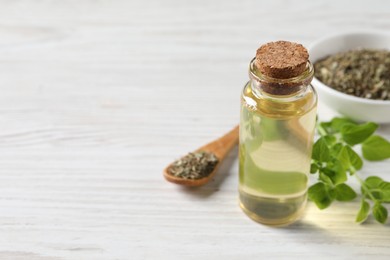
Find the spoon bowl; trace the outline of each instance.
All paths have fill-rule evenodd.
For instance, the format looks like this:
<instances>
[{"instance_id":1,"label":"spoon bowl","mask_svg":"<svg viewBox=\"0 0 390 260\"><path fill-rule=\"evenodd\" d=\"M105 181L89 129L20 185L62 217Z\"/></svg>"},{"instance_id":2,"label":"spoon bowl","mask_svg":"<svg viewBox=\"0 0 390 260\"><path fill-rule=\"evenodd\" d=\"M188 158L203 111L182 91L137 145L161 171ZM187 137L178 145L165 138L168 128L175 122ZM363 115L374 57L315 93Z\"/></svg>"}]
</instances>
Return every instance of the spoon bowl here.
<instances>
[{"instance_id":1,"label":"spoon bowl","mask_svg":"<svg viewBox=\"0 0 390 260\"><path fill-rule=\"evenodd\" d=\"M194 187L203 185L210 181L213 178L222 162L226 157L231 150L238 142L239 125L234 128L234 129L227 133L223 136L195 150L196 153L202 151L212 153L218 158L218 162L215 166L212 172L208 175L202 178L198 179L187 179L175 176L169 173L168 169L172 164L168 165L163 171L163 174L166 180L173 183L186 186Z\"/></svg>"}]
</instances>

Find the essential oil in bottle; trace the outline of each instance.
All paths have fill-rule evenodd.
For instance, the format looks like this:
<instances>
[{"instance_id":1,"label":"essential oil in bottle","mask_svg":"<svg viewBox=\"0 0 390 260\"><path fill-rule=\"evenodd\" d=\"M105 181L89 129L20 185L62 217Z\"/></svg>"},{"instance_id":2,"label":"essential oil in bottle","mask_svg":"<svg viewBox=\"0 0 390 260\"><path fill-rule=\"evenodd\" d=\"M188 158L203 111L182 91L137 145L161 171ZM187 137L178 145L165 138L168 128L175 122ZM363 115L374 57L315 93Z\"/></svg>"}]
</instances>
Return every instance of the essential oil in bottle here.
<instances>
[{"instance_id":1,"label":"essential oil in bottle","mask_svg":"<svg viewBox=\"0 0 390 260\"><path fill-rule=\"evenodd\" d=\"M239 193L240 205L244 212L255 221L269 225L287 225L297 220L303 213L307 199L308 179L316 117L317 96L313 88L310 84L314 71L307 51L302 45L284 41L278 41L263 45L257 51L256 57L251 61L249 70L250 80L244 88L241 98L241 107L239 161Z\"/></svg>"}]
</instances>

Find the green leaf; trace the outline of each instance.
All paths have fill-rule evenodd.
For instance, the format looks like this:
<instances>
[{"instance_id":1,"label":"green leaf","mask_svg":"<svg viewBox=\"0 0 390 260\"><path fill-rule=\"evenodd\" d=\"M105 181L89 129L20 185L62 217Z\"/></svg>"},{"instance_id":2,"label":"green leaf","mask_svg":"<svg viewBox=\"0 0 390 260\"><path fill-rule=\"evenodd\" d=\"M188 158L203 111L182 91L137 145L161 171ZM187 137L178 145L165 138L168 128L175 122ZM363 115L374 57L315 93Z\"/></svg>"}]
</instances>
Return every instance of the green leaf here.
<instances>
[{"instance_id":1,"label":"green leaf","mask_svg":"<svg viewBox=\"0 0 390 260\"><path fill-rule=\"evenodd\" d=\"M357 195L356 193L351 187L344 183L341 183L335 187L335 194L336 200L341 201L349 201L354 199Z\"/></svg>"},{"instance_id":2,"label":"green leaf","mask_svg":"<svg viewBox=\"0 0 390 260\"><path fill-rule=\"evenodd\" d=\"M331 178L323 172L320 172L319 175L319 179L325 183L329 185L333 185L333 182Z\"/></svg>"},{"instance_id":3,"label":"green leaf","mask_svg":"<svg viewBox=\"0 0 390 260\"><path fill-rule=\"evenodd\" d=\"M336 185L344 182L347 180L347 176L346 171L339 161L337 160L332 160L332 161L328 163L326 168L321 169L321 173L322 172L328 176L332 181L334 185Z\"/></svg>"},{"instance_id":4,"label":"green leaf","mask_svg":"<svg viewBox=\"0 0 390 260\"><path fill-rule=\"evenodd\" d=\"M370 204L366 201L363 199L361 203L361 206L356 218L356 222L360 223L364 222L367 218L369 213L370 208Z\"/></svg>"},{"instance_id":5,"label":"green leaf","mask_svg":"<svg viewBox=\"0 0 390 260\"><path fill-rule=\"evenodd\" d=\"M317 164L313 163L312 162L310 169L310 173L311 173L313 174L317 172L319 168Z\"/></svg>"},{"instance_id":6,"label":"green leaf","mask_svg":"<svg viewBox=\"0 0 390 260\"><path fill-rule=\"evenodd\" d=\"M371 176L367 178L366 179L363 185L368 189L372 196L377 200L378 200L382 201L383 197L383 193L381 189L379 187L384 181L380 178L376 176ZM367 193L365 189L362 186L362 193L365 194ZM371 197L366 197L369 198Z\"/></svg>"},{"instance_id":7,"label":"green leaf","mask_svg":"<svg viewBox=\"0 0 390 260\"><path fill-rule=\"evenodd\" d=\"M328 146L324 138L322 137L315 142L315 143L313 147L312 158L312 159L316 160L320 162L326 162L330 160L330 151Z\"/></svg>"},{"instance_id":8,"label":"green leaf","mask_svg":"<svg viewBox=\"0 0 390 260\"><path fill-rule=\"evenodd\" d=\"M382 202L390 203L390 182L387 182L383 181L383 182L379 184L379 189L381 190L382 194Z\"/></svg>"},{"instance_id":9,"label":"green leaf","mask_svg":"<svg viewBox=\"0 0 390 260\"><path fill-rule=\"evenodd\" d=\"M337 158L346 171L347 170L352 173L356 172L356 170L360 170L363 166L363 162L359 155L350 147L346 145L342 147L337 156Z\"/></svg>"},{"instance_id":10,"label":"green leaf","mask_svg":"<svg viewBox=\"0 0 390 260\"><path fill-rule=\"evenodd\" d=\"M308 191L309 199L313 201L317 206L318 208L323 209L327 208L332 202L334 199L334 191L333 191L325 184L321 182L318 182L310 187Z\"/></svg>"},{"instance_id":11,"label":"green leaf","mask_svg":"<svg viewBox=\"0 0 390 260\"><path fill-rule=\"evenodd\" d=\"M320 135L324 136L327 135L331 135L337 133L339 133L342 127L347 124L351 124L356 125L356 123L350 119L346 118L342 118L336 117L337 118L333 118L331 121L327 122L323 122L319 123L317 128L318 128Z\"/></svg>"},{"instance_id":12,"label":"green leaf","mask_svg":"<svg viewBox=\"0 0 390 260\"><path fill-rule=\"evenodd\" d=\"M350 145L353 145L361 143L364 141L374 133L378 127L378 125L372 122L369 122L364 124L358 125L350 124L346 124L341 128L341 132L342 138L344 141Z\"/></svg>"},{"instance_id":13,"label":"green leaf","mask_svg":"<svg viewBox=\"0 0 390 260\"><path fill-rule=\"evenodd\" d=\"M341 152L339 151L343 148L343 144L341 143L336 143L336 144L332 146L330 150L331 156L336 157L337 157L337 155Z\"/></svg>"},{"instance_id":14,"label":"green leaf","mask_svg":"<svg viewBox=\"0 0 390 260\"><path fill-rule=\"evenodd\" d=\"M331 135L327 135L323 136L323 137L328 145L328 146L332 147L330 146L333 146L335 143L336 145L337 139L335 136Z\"/></svg>"},{"instance_id":15,"label":"green leaf","mask_svg":"<svg viewBox=\"0 0 390 260\"><path fill-rule=\"evenodd\" d=\"M390 142L380 136L374 135L365 140L362 145L362 153L364 158L370 161L378 161L390 158Z\"/></svg>"},{"instance_id":16,"label":"green leaf","mask_svg":"<svg viewBox=\"0 0 390 260\"><path fill-rule=\"evenodd\" d=\"M340 118L336 117L331 120L331 128L332 128L334 132L340 132L343 126L349 124L356 125L356 123L350 119L346 118Z\"/></svg>"},{"instance_id":17,"label":"green leaf","mask_svg":"<svg viewBox=\"0 0 390 260\"><path fill-rule=\"evenodd\" d=\"M331 122L321 122L318 126L317 128L320 135L323 136L330 134L334 133L333 132L332 128L331 127Z\"/></svg>"},{"instance_id":18,"label":"green leaf","mask_svg":"<svg viewBox=\"0 0 390 260\"><path fill-rule=\"evenodd\" d=\"M345 170L348 170L350 167L350 163L348 150L347 150L346 146L343 146L340 150L337 156L337 158L340 163Z\"/></svg>"},{"instance_id":19,"label":"green leaf","mask_svg":"<svg viewBox=\"0 0 390 260\"><path fill-rule=\"evenodd\" d=\"M386 222L388 216L388 212L386 208L380 203L375 203L372 211L374 218L379 222L383 224Z\"/></svg>"},{"instance_id":20,"label":"green leaf","mask_svg":"<svg viewBox=\"0 0 390 260\"><path fill-rule=\"evenodd\" d=\"M380 184L384 182L380 177L375 176L371 176L365 179L364 183L369 189L373 189L379 187Z\"/></svg>"},{"instance_id":21,"label":"green leaf","mask_svg":"<svg viewBox=\"0 0 390 260\"><path fill-rule=\"evenodd\" d=\"M353 170L356 171L361 169L363 165L363 162L359 155L350 147L348 146L346 146L346 149L348 153L350 165L350 168L353 167Z\"/></svg>"}]
</instances>

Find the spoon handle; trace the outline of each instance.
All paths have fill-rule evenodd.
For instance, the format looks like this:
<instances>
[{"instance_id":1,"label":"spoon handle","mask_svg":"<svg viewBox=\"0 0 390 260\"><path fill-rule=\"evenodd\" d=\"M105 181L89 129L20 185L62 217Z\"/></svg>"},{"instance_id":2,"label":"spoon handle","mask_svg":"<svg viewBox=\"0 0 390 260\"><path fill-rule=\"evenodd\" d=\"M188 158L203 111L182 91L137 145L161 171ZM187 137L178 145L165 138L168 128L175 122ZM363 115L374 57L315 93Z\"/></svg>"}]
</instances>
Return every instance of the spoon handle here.
<instances>
[{"instance_id":1,"label":"spoon handle","mask_svg":"<svg viewBox=\"0 0 390 260\"><path fill-rule=\"evenodd\" d=\"M238 142L239 127L238 125L233 129L227 133L223 136L205 145L198 149L198 151L203 150L201 151L206 151L214 153L221 161L226 155Z\"/></svg>"}]
</instances>

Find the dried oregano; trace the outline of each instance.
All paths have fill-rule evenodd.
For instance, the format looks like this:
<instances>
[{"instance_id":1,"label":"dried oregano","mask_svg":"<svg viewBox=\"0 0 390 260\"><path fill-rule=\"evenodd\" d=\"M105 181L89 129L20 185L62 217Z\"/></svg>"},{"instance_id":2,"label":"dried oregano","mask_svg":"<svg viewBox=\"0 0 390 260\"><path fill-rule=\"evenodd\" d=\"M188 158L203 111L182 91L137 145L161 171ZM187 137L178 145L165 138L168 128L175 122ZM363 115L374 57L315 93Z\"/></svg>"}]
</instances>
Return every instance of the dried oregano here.
<instances>
[{"instance_id":1,"label":"dried oregano","mask_svg":"<svg viewBox=\"0 0 390 260\"><path fill-rule=\"evenodd\" d=\"M172 163L172 165L168 168L168 172L172 175L178 177L186 179L199 179L208 176L214 169L218 162L218 159L213 153L201 151L201 152L190 153L187 155L179 159Z\"/></svg>"},{"instance_id":2,"label":"dried oregano","mask_svg":"<svg viewBox=\"0 0 390 260\"><path fill-rule=\"evenodd\" d=\"M382 100L390 100L390 51L385 50L363 49L358 49L329 56L326 58L319 61L314 64L315 70L315 77L327 85L341 92L363 98Z\"/></svg>"}]
</instances>

